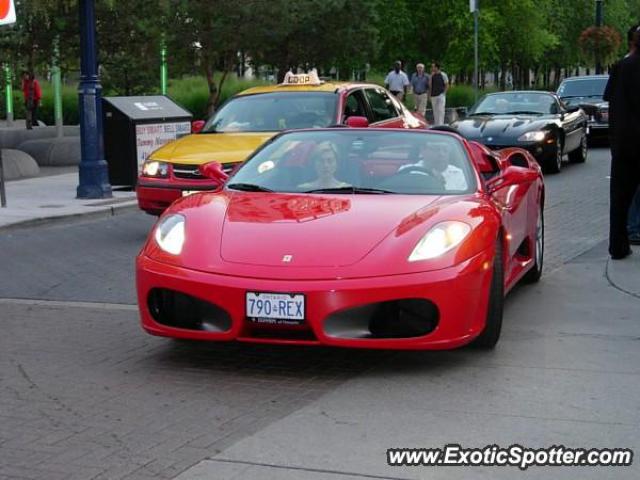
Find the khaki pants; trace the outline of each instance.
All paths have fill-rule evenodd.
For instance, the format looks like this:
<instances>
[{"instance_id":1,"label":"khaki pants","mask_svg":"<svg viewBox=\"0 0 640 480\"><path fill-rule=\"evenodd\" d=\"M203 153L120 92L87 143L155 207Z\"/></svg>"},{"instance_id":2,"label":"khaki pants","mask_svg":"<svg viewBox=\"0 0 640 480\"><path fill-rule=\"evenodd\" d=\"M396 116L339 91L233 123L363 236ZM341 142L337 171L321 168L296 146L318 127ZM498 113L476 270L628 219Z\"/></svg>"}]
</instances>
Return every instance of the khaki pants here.
<instances>
[{"instance_id":1,"label":"khaki pants","mask_svg":"<svg viewBox=\"0 0 640 480\"><path fill-rule=\"evenodd\" d=\"M423 116L424 116L426 111L427 105L427 94L426 92L422 94L414 94L415 100L415 110Z\"/></svg>"},{"instance_id":2,"label":"khaki pants","mask_svg":"<svg viewBox=\"0 0 640 480\"><path fill-rule=\"evenodd\" d=\"M431 102L433 110L434 120L434 125L443 125L444 123L445 115L446 97L444 93L435 97L431 96Z\"/></svg>"},{"instance_id":3,"label":"khaki pants","mask_svg":"<svg viewBox=\"0 0 640 480\"><path fill-rule=\"evenodd\" d=\"M394 95L401 103L403 100L404 96L404 92L402 91L391 91L392 95Z\"/></svg>"}]
</instances>

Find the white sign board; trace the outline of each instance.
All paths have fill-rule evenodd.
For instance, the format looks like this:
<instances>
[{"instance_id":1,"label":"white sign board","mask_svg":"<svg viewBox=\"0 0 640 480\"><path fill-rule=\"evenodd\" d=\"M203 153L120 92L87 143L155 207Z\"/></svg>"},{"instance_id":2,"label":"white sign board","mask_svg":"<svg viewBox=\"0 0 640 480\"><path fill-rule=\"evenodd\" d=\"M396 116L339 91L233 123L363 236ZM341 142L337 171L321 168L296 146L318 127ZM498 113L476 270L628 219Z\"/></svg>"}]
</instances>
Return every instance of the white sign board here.
<instances>
[{"instance_id":1,"label":"white sign board","mask_svg":"<svg viewBox=\"0 0 640 480\"><path fill-rule=\"evenodd\" d=\"M0 0L0 25L7 25L12 24L16 22L15 8L13 0Z\"/></svg>"},{"instance_id":2,"label":"white sign board","mask_svg":"<svg viewBox=\"0 0 640 480\"><path fill-rule=\"evenodd\" d=\"M478 0L469 0L470 10L471 13L475 12L478 8L478 4L477 6Z\"/></svg>"},{"instance_id":3,"label":"white sign board","mask_svg":"<svg viewBox=\"0 0 640 480\"><path fill-rule=\"evenodd\" d=\"M136 139L137 153L138 173L140 173L144 162L152 152L167 143L191 132L191 126L190 122L175 122L173 123L149 124L136 125Z\"/></svg>"}]
</instances>

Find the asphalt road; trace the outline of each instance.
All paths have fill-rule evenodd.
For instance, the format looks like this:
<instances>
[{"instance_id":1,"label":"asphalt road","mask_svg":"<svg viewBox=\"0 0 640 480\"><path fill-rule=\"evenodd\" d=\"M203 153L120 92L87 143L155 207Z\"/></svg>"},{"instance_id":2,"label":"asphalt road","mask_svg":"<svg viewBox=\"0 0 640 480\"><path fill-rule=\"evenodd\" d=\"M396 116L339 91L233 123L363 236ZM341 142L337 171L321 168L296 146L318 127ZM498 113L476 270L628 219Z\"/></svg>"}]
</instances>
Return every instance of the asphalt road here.
<instances>
[{"instance_id":1,"label":"asphalt road","mask_svg":"<svg viewBox=\"0 0 640 480\"><path fill-rule=\"evenodd\" d=\"M207 478L314 479L377 478L520 478L518 469L387 467L385 451L391 447L440 447L449 442L481 447L492 443L538 447L562 444L577 447L639 447L640 310L638 300L610 287L603 275L607 226L608 151L592 149L586 165L569 165L561 174L547 177L546 234L546 275L539 285L516 289L507 299L503 339L495 352L460 351L398 353L177 342L145 335L138 326L133 283L133 260L154 220L138 212L105 219L47 226L0 233L0 323L0 478L93 479ZM529 478L640 478L638 467L608 469L598 468L538 467Z\"/></svg>"}]
</instances>

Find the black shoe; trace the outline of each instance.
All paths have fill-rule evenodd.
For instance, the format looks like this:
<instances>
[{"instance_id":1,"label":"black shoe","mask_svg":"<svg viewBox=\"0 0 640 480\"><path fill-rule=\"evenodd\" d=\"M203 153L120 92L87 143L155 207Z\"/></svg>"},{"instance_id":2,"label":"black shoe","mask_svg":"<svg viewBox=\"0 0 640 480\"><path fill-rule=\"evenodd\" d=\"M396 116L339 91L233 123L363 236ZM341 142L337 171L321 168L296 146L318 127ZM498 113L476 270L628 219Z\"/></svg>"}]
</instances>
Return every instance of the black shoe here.
<instances>
[{"instance_id":1,"label":"black shoe","mask_svg":"<svg viewBox=\"0 0 640 480\"><path fill-rule=\"evenodd\" d=\"M632 254L632 250L630 249L629 249L625 252L620 254L618 253L611 253L611 258L614 260L619 260L623 259Z\"/></svg>"}]
</instances>

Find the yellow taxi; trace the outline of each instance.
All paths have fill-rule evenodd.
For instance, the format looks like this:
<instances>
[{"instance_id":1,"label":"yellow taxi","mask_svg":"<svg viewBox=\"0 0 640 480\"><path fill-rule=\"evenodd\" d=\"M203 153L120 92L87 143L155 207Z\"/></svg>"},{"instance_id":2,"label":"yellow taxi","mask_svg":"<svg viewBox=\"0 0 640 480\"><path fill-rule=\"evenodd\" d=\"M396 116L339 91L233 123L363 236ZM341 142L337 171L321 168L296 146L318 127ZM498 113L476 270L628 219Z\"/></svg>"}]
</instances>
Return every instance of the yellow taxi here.
<instances>
[{"instance_id":1,"label":"yellow taxi","mask_svg":"<svg viewBox=\"0 0 640 480\"><path fill-rule=\"evenodd\" d=\"M141 209L155 215L162 213L175 199L198 191L216 189L219 185L201 174L199 166L215 160L222 164L225 171L230 172L261 145L282 130L309 128L323 128L335 125L359 127L370 126L393 128L427 128L425 120L411 112L384 88L374 84L347 82L324 82L319 79L316 71L305 74L286 73L283 83L276 85L250 88L232 97L195 133L166 144L151 154L144 164L136 186L138 204Z\"/></svg>"}]
</instances>

